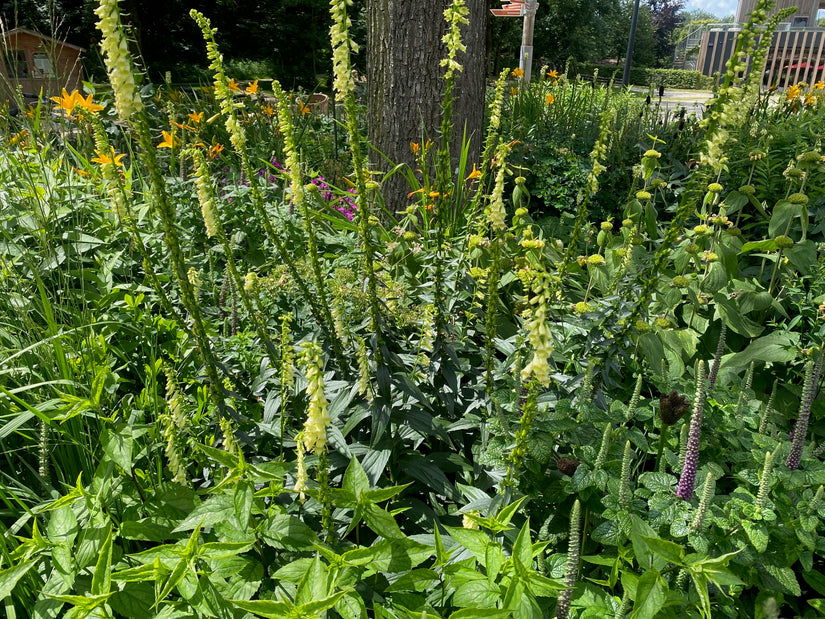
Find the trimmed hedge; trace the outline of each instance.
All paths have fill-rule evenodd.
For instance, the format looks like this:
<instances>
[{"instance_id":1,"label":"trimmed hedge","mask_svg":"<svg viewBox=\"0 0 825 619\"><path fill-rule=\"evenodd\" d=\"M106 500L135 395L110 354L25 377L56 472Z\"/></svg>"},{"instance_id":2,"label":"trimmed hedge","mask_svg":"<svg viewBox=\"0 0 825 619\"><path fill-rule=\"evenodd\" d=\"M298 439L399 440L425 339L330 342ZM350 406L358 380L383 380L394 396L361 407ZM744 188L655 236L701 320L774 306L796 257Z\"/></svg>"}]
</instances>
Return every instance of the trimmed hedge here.
<instances>
[{"instance_id":1,"label":"trimmed hedge","mask_svg":"<svg viewBox=\"0 0 825 619\"><path fill-rule=\"evenodd\" d=\"M713 77L706 76L696 71L638 67L631 67L630 76L630 83L634 85L646 86L651 85L658 86L662 84L667 88L697 90L711 90L716 82ZM597 69L601 78L612 79L616 84L621 82L623 71L623 66L570 62L569 75L580 75L589 79Z\"/></svg>"}]
</instances>

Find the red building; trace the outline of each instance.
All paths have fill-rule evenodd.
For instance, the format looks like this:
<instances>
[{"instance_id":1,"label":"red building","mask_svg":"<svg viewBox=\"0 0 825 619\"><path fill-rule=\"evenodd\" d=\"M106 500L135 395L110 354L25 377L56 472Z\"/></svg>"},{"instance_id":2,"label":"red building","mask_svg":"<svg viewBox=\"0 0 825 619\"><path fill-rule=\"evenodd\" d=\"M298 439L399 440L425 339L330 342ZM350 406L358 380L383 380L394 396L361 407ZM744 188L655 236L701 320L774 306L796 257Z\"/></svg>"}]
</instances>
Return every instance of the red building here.
<instances>
[{"instance_id":1,"label":"red building","mask_svg":"<svg viewBox=\"0 0 825 619\"><path fill-rule=\"evenodd\" d=\"M59 95L63 88L70 92L81 87L83 76L80 58L83 48L56 40L24 28L16 28L1 34L0 43L0 101L16 98L15 92L22 92L24 99L31 100L41 96L48 97Z\"/></svg>"}]
</instances>

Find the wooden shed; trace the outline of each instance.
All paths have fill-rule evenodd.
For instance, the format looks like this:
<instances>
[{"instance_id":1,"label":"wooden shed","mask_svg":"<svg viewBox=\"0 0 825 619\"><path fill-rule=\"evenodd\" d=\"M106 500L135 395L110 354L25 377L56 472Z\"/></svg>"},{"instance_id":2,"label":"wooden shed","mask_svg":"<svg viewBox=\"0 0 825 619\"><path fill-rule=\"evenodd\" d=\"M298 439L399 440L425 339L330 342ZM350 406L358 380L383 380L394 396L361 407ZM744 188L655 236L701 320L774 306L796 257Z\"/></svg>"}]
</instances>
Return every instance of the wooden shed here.
<instances>
[{"instance_id":1,"label":"wooden shed","mask_svg":"<svg viewBox=\"0 0 825 619\"><path fill-rule=\"evenodd\" d=\"M69 92L80 88L83 77L80 56L84 49L52 38L24 28L16 28L2 33L0 43L0 101L14 98L12 93L19 89L27 100L36 99L41 94L45 97L58 96L64 87Z\"/></svg>"}]
</instances>

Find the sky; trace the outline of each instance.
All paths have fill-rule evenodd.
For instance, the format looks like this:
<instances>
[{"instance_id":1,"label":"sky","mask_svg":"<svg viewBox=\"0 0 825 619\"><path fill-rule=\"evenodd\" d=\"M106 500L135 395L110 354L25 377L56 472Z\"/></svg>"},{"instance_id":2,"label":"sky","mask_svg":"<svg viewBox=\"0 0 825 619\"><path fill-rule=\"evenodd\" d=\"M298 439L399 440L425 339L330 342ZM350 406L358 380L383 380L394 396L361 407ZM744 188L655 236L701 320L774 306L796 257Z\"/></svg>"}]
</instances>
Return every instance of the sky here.
<instances>
[{"instance_id":1,"label":"sky","mask_svg":"<svg viewBox=\"0 0 825 619\"><path fill-rule=\"evenodd\" d=\"M738 3L738 0L687 0L684 7L689 10L696 9L701 9L721 17L735 14Z\"/></svg>"}]
</instances>

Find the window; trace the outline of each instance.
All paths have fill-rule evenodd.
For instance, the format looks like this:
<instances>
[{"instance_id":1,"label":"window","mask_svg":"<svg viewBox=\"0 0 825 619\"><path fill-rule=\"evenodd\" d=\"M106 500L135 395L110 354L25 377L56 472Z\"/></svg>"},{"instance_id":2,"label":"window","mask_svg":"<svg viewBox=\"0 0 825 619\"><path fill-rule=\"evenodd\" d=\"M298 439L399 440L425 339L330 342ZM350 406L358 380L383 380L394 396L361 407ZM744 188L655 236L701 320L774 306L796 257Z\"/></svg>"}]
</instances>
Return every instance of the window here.
<instances>
[{"instance_id":1,"label":"window","mask_svg":"<svg viewBox=\"0 0 825 619\"><path fill-rule=\"evenodd\" d=\"M49 56L44 52L36 52L33 56L34 69L33 74L38 77L47 78L55 77L55 73Z\"/></svg>"},{"instance_id":2,"label":"window","mask_svg":"<svg viewBox=\"0 0 825 619\"><path fill-rule=\"evenodd\" d=\"M798 17L794 18L792 26L794 28L803 28L807 27L808 23L808 17Z\"/></svg>"},{"instance_id":3,"label":"window","mask_svg":"<svg viewBox=\"0 0 825 619\"><path fill-rule=\"evenodd\" d=\"M25 50L9 50L6 57L8 65L8 77L25 78L29 76L29 72Z\"/></svg>"}]
</instances>

